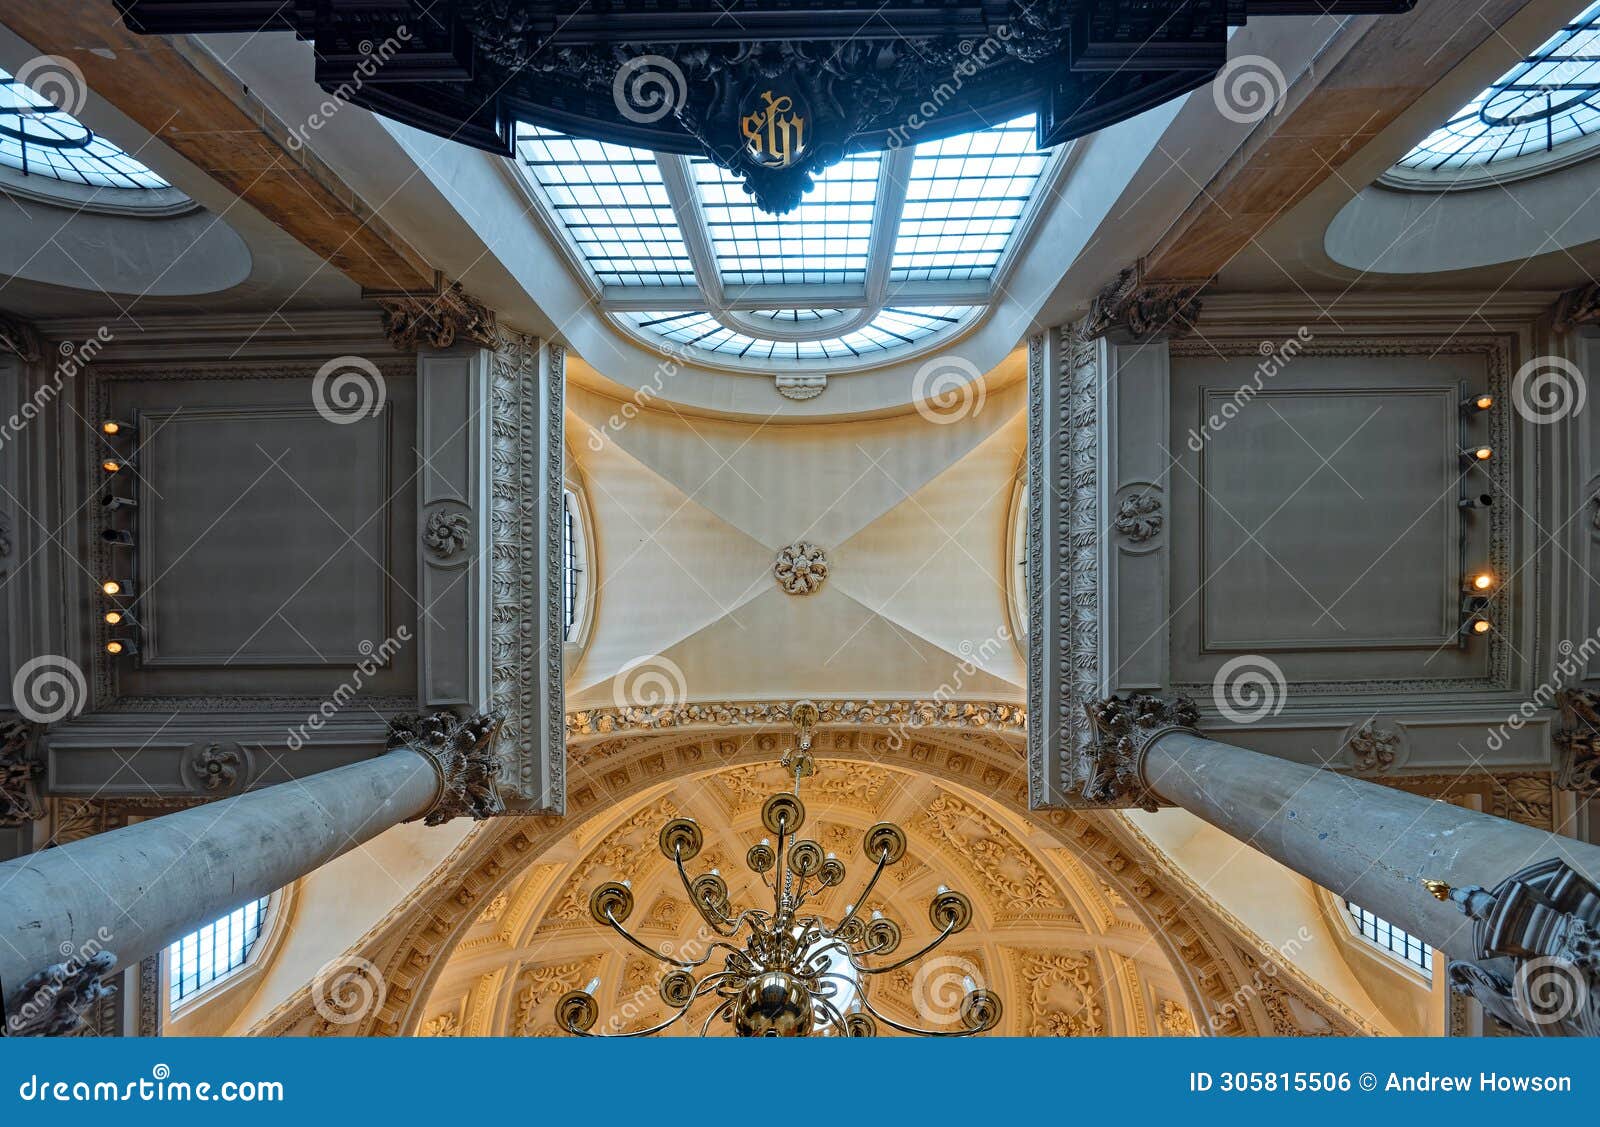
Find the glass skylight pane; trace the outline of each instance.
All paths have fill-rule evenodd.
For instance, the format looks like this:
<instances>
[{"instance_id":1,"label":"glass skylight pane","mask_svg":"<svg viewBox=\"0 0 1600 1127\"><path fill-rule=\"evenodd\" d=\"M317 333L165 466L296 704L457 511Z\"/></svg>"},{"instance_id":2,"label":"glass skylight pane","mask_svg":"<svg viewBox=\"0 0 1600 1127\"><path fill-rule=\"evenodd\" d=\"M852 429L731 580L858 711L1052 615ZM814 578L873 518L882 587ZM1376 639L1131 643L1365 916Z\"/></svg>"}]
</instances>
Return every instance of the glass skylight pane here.
<instances>
[{"instance_id":1,"label":"glass skylight pane","mask_svg":"<svg viewBox=\"0 0 1600 1127\"><path fill-rule=\"evenodd\" d=\"M1050 156L1048 151L1035 150L1035 118L1030 115L978 132L921 144L916 149L908 184L907 199L891 263L891 280L970 280L991 278L1011 238Z\"/></svg>"},{"instance_id":2,"label":"glass skylight pane","mask_svg":"<svg viewBox=\"0 0 1600 1127\"><path fill-rule=\"evenodd\" d=\"M4 71L0 69L0 162L29 174L95 187L144 189L170 188L169 183L117 146L96 135L83 124Z\"/></svg>"},{"instance_id":3,"label":"glass skylight pane","mask_svg":"<svg viewBox=\"0 0 1600 1127\"><path fill-rule=\"evenodd\" d=\"M642 150L574 137L524 124L518 128L517 149L520 160L545 191L560 222L601 286L695 286L693 269L653 154Z\"/></svg>"},{"instance_id":4,"label":"glass skylight pane","mask_svg":"<svg viewBox=\"0 0 1600 1127\"><path fill-rule=\"evenodd\" d=\"M822 172L797 208L779 217L760 210L738 180L710 161L696 158L691 164L722 281L731 297L744 287L766 284L861 284L865 278L881 154L869 153L846 158Z\"/></svg>"},{"instance_id":5,"label":"glass skylight pane","mask_svg":"<svg viewBox=\"0 0 1600 1127\"><path fill-rule=\"evenodd\" d=\"M960 324L972 311L970 307L885 308L865 326L844 336L814 341L777 341L757 338L728 329L705 312L630 312L622 315L638 329L676 345L721 356L750 360L814 361L832 358L848 359L902 348ZM745 318L770 320L776 325L804 323L840 313L829 308L746 311Z\"/></svg>"},{"instance_id":6,"label":"glass skylight pane","mask_svg":"<svg viewBox=\"0 0 1600 1127\"><path fill-rule=\"evenodd\" d=\"M249 903L171 944L169 948L170 1006L175 1007L183 1000L206 989L244 966L261 932L270 898L263 898Z\"/></svg>"},{"instance_id":7,"label":"glass skylight pane","mask_svg":"<svg viewBox=\"0 0 1600 1127\"><path fill-rule=\"evenodd\" d=\"M1503 161L1552 153L1558 148L1600 132L1600 3L1594 3L1560 29L1540 47L1476 97L1403 158L1396 167L1422 171L1444 171L1475 168Z\"/></svg>"}]
</instances>

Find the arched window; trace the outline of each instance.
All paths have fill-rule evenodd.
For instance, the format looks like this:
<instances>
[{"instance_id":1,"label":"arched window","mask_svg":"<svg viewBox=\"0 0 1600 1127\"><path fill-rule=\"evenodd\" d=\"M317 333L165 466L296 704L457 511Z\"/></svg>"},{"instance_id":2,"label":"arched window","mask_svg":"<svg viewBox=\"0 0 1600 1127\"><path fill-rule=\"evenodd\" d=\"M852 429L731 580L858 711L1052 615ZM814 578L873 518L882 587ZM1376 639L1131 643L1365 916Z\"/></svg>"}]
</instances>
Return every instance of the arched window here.
<instances>
[{"instance_id":1,"label":"arched window","mask_svg":"<svg viewBox=\"0 0 1600 1127\"><path fill-rule=\"evenodd\" d=\"M570 489L564 492L563 577L564 637L567 641L573 640L580 609L581 585L585 569L581 539L580 516L577 498Z\"/></svg>"},{"instance_id":2,"label":"arched window","mask_svg":"<svg viewBox=\"0 0 1600 1127\"><path fill-rule=\"evenodd\" d=\"M7 72L0 70L0 162L30 176L36 175L95 188L160 190L170 188L168 182L116 145L99 136L74 117Z\"/></svg>"},{"instance_id":3,"label":"arched window","mask_svg":"<svg viewBox=\"0 0 1600 1127\"><path fill-rule=\"evenodd\" d=\"M1365 939L1401 962L1431 978L1433 969L1433 950L1428 944L1351 901L1344 901L1353 929Z\"/></svg>"},{"instance_id":4,"label":"arched window","mask_svg":"<svg viewBox=\"0 0 1600 1127\"><path fill-rule=\"evenodd\" d=\"M1398 162L1388 179L1403 185L1456 184L1460 186L1522 175L1588 155L1600 141L1600 5L1597 1L1559 28L1550 38L1473 99Z\"/></svg>"},{"instance_id":5,"label":"arched window","mask_svg":"<svg viewBox=\"0 0 1600 1127\"><path fill-rule=\"evenodd\" d=\"M270 896L249 903L173 943L169 948L170 1008L176 1010L180 1005L214 986L247 965L251 952L260 936L268 913Z\"/></svg>"}]
</instances>

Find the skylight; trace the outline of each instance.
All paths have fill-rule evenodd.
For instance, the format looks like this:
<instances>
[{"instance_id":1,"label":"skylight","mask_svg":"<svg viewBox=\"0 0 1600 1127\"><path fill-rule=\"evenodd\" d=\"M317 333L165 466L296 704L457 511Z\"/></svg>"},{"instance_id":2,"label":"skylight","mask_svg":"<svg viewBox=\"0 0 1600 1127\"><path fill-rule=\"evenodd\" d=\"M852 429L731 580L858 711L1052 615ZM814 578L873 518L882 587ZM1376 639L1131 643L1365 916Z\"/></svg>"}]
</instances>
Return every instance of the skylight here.
<instances>
[{"instance_id":1,"label":"skylight","mask_svg":"<svg viewBox=\"0 0 1600 1127\"><path fill-rule=\"evenodd\" d=\"M802 365L880 357L921 348L973 321L990 302L1019 231L1032 212L1053 152L1035 150L1035 121L1030 115L967 135L922 143L911 149L852 154L822 172L797 209L780 217L760 210L736 179L711 161L568 137L527 123L517 130L520 162L561 234L576 267L589 277L597 306L634 335L734 366L771 361Z\"/></svg>"},{"instance_id":2,"label":"skylight","mask_svg":"<svg viewBox=\"0 0 1600 1127\"><path fill-rule=\"evenodd\" d=\"M24 173L97 188L134 189L168 189L169 183L122 149L100 137L75 118L8 73L0 69L0 162Z\"/></svg>"},{"instance_id":3,"label":"skylight","mask_svg":"<svg viewBox=\"0 0 1600 1127\"><path fill-rule=\"evenodd\" d=\"M1592 147L1600 131L1600 4L1592 4L1459 111L1397 163L1396 171L1468 176L1492 166L1520 160L1522 167L1536 167Z\"/></svg>"}]
</instances>

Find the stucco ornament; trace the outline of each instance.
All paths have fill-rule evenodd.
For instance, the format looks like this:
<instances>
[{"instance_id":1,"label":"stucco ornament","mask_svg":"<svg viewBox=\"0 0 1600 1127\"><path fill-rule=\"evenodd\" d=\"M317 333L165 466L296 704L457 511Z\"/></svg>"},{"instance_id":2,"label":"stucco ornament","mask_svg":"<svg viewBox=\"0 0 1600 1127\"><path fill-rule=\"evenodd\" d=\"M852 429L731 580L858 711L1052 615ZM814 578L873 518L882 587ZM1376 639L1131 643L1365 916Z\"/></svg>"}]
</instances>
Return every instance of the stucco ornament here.
<instances>
[{"instance_id":1,"label":"stucco ornament","mask_svg":"<svg viewBox=\"0 0 1600 1127\"><path fill-rule=\"evenodd\" d=\"M396 717L391 721L388 744L391 749L406 747L426 757L438 773L439 793L435 803L424 815L425 825L439 825L461 815L477 820L505 813L505 806L497 785L500 763L494 744L504 719L500 713L477 714L463 719L445 710L429 714Z\"/></svg>"},{"instance_id":2,"label":"stucco ornament","mask_svg":"<svg viewBox=\"0 0 1600 1127\"><path fill-rule=\"evenodd\" d=\"M822 547L808 541L801 540L793 543L780 550L774 564L774 574L780 587L792 595L810 595L820 589L828 576L828 564Z\"/></svg>"},{"instance_id":3,"label":"stucco ornament","mask_svg":"<svg viewBox=\"0 0 1600 1127\"><path fill-rule=\"evenodd\" d=\"M430 514L425 527L424 540L427 549L441 559L450 559L466 548L470 540L471 530L471 519L466 513L440 510Z\"/></svg>"}]
</instances>

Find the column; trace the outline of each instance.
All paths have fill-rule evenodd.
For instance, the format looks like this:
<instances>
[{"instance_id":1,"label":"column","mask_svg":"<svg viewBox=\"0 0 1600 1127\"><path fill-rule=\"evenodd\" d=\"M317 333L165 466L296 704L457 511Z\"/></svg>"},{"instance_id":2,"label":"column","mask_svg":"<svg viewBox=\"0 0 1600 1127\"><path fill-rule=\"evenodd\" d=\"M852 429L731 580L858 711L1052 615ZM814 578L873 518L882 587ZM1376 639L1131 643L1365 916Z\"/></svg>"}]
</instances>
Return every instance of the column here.
<instances>
[{"instance_id":1,"label":"column","mask_svg":"<svg viewBox=\"0 0 1600 1127\"><path fill-rule=\"evenodd\" d=\"M1527 1034L1600 1034L1600 848L1481 813L1208 739L1194 729L1199 715L1189 699L1135 695L1102 699L1086 708L1098 738L1087 752L1091 769L1082 797L1095 804L1181 807L1328 889L1351 899L1446 953L1451 989L1475 997L1495 1016Z\"/></svg>"},{"instance_id":2,"label":"column","mask_svg":"<svg viewBox=\"0 0 1600 1127\"><path fill-rule=\"evenodd\" d=\"M0 864L0 980L9 1035L66 1033L75 1027L83 1010L106 991L100 980L120 960L129 966L248 901L270 894L393 826L420 818L432 826L463 815L478 819L505 812L497 787L498 761L493 745L502 719L484 714L463 720L447 712L394 720L387 753L372 759L162 817Z\"/></svg>"}]
</instances>

